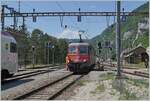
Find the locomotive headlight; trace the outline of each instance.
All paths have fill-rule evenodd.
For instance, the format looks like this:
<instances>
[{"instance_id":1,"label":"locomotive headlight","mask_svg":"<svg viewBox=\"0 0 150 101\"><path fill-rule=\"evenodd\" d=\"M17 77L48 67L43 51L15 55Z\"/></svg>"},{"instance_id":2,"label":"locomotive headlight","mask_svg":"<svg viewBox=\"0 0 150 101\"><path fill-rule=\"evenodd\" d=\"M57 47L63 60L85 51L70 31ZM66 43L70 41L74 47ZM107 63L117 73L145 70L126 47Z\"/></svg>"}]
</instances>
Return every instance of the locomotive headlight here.
<instances>
[{"instance_id":1,"label":"locomotive headlight","mask_svg":"<svg viewBox=\"0 0 150 101\"><path fill-rule=\"evenodd\" d=\"M84 58L83 62L87 62L86 58L85 60Z\"/></svg>"},{"instance_id":2,"label":"locomotive headlight","mask_svg":"<svg viewBox=\"0 0 150 101\"><path fill-rule=\"evenodd\" d=\"M68 63L71 61L67 60L67 64Z\"/></svg>"}]
</instances>

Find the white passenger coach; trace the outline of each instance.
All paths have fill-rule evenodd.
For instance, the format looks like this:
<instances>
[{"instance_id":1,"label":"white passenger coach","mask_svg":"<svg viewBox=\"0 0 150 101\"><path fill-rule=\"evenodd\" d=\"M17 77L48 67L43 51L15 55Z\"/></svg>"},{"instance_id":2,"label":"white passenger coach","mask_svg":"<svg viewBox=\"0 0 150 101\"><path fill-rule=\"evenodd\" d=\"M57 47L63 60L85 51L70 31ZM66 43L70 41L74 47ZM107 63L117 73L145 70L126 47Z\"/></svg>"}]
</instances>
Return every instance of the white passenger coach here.
<instances>
[{"instance_id":1,"label":"white passenger coach","mask_svg":"<svg viewBox=\"0 0 150 101\"><path fill-rule=\"evenodd\" d=\"M13 76L13 74L17 72L18 66L18 58L17 49L17 45L16 41L12 35L10 33L6 32L1 32L1 77L2 79L7 78Z\"/></svg>"}]
</instances>

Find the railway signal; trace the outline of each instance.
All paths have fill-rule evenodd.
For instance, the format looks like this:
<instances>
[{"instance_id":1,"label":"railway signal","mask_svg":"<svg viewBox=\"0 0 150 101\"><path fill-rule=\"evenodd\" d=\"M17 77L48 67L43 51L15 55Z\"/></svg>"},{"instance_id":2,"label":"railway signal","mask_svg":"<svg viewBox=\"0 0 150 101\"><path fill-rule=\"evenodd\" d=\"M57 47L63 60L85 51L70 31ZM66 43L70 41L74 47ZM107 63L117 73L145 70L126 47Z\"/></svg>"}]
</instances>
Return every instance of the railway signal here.
<instances>
[{"instance_id":1,"label":"railway signal","mask_svg":"<svg viewBox=\"0 0 150 101\"><path fill-rule=\"evenodd\" d=\"M100 41L99 43L98 41L98 43L99 55L101 52L102 46Z\"/></svg>"},{"instance_id":2,"label":"railway signal","mask_svg":"<svg viewBox=\"0 0 150 101\"><path fill-rule=\"evenodd\" d=\"M80 22L81 22L81 16L79 15L77 17L77 21ZM80 13L80 7L79 9L79 13Z\"/></svg>"},{"instance_id":3,"label":"railway signal","mask_svg":"<svg viewBox=\"0 0 150 101\"><path fill-rule=\"evenodd\" d=\"M46 47L48 50L46 57L47 55L47 64L49 64L50 57L49 56L50 54L49 53L50 49L53 49L52 57L53 59L53 65L55 61L54 62L55 57L54 59L55 49L54 51L55 47L56 46L52 45L51 41L50 41L46 43Z\"/></svg>"},{"instance_id":4,"label":"railway signal","mask_svg":"<svg viewBox=\"0 0 150 101\"><path fill-rule=\"evenodd\" d=\"M52 56L53 54L53 66L55 62L55 46L54 45L52 46L53 52Z\"/></svg>"},{"instance_id":5,"label":"railway signal","mask_svg":"<svg viewBox=\"0 0 150 101\"><path fill-rule=\"evenodd\" d=\"M65 29L67 29L67 25L65 25Z\"/></svg>"},{"instance_id":6,"label":"railway signal","mask_svg":"<svg viewBox=\"0 0 150 101\"><path fill-rule=\"evenodd\" d=\"M48 53L47 58L47 64L49 64L50 56L49 58L49 53L51 46L52 48L51 41L50 41L46 43L46 47L48 48L48 52L46 53Z\"/></svg>"},{"instance_id":7,"label":"railway signal","mask_svg":"<svg viewBox=\"0 0 150 101\"><path fill-rule=\"evenodd\" d=\"M33 54L32 59L33 68L34 68L35 62L35 46L32 46L32 50Z\"/></svg>"},{"instance_id":8,"label":"railway signal","mask_svg":"<svg viewBox=\"0 0 150 101\"><path fill-rule=\"evenodd\" d=\"M33 15L33 22L36 22L36 17L37 16ZM35 9L33 9L33 13L35 13Z\"/></svg>"},{"instance_id":9,"label":"railway signal","mask_svg":"<svg viewBox=\"0 0 150 101\"><path fill-rule=\"evenodd\" d=\"M124 12L124 8L121 10L123 11L122 22L125 22L126 21L126 17Z\"/></svg>"},{"instance_id":10,"label":"railway signal","mask_svg":"<svg viewBox=\"0 0 150 101\"><path fill-rule=\"evenodd\" d=\"M102 48L101 42L98 42L98 45L99 49L103 49Z\"/></svg>"}]
</instances>

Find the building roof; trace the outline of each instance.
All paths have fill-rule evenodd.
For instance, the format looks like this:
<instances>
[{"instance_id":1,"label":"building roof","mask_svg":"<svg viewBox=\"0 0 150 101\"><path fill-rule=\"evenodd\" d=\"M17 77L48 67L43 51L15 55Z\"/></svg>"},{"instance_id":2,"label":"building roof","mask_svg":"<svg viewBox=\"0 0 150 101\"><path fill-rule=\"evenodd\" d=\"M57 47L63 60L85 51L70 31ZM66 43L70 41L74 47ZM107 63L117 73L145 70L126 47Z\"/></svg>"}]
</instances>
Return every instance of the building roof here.
<instances>
[{"instance_id":1,"label":"building roof","mask_svg":"<svg viewBox=\"0 0 150 101\"><path fill-rule=\"evenodd\" d=\"M123 57L128 57L134 54L137 54L146 53L146 49L142 46L140 45L136 47L131 49L131 50L128 51L124 53L125 56Z\"/></svg>"}]
</instances>

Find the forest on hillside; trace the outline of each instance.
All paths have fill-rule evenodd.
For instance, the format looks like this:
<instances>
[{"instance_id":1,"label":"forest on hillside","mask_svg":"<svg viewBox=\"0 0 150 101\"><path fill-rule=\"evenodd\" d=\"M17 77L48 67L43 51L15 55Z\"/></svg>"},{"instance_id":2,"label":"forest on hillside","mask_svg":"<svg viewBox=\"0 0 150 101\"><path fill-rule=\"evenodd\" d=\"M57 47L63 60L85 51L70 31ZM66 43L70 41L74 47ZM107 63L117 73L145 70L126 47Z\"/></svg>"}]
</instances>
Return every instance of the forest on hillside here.
<instances>
[{"instance_id":1,"label":"forest on hillside","mask_svg":"<svg viewBox=\"0 0 150 101\"><path fill-rule=\"evenodd\" d=\"M49 35L48 33L44 33L42 30L38 29L34 29L31 33L27 31L27 29L23 31L22 29L17 29L15 30L11 28L6 28L6 31L12 34L16 40L17 41L18 61L19 65L27 65L32 64L33 57L33 53L35 56L34 55L35 61L35 65L38 64L48 64L48 61L50 65L51 64L53 63L53 53L54 55L54 63L65 63L65 59L67 50L67 42L63 39L58 39L54 37ZM53 45L53 48L51 47L50 46L48 50L48 42L49 42L52 47ZM48 59L48 52L49 50L49 62ZM33 52L33 46L35 47L34 49L34 54Z\"/></svg>"}]
</instances>

